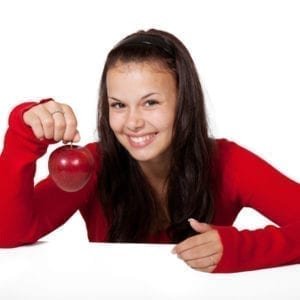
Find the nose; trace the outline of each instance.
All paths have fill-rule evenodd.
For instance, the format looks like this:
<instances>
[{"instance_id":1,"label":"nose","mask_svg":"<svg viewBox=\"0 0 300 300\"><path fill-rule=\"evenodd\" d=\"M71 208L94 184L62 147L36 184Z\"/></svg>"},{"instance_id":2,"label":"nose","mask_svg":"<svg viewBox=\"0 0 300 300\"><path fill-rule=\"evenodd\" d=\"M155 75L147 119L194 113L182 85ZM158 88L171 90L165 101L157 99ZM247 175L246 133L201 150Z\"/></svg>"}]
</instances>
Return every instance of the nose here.
<instances>
[{"instance_id":1,"label":"nose","mask_svg":"<svg viewBox=\"0 0 300 300\"><path fill-rule=\"evenodd\" d=\"M128 112L128 116L126 122L126 127L131 131L137 131L142 128L143 128L145 122L144 121L142 114L136 110L130 110L132 111Z\"/></svg>"}]
</instances>

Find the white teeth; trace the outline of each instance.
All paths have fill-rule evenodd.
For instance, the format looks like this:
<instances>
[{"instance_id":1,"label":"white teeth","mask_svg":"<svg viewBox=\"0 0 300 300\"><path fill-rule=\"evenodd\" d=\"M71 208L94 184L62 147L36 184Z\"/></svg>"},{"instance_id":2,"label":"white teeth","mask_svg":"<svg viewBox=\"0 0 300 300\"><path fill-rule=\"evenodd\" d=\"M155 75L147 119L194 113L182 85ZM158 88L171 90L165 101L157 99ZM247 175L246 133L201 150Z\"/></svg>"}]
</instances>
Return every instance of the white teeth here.
<instances>
[{"instance_id":1,"label":"white teeth","mask_svg":"<svg viewBox=\"0 0 300 300\"><path fill-rule=\"evenodd\" d=\"M137 137L130 137L131 140L135 143L143 143L149 140L154 136L152 135L145 135L147 136Z\"/></svg>"}]
</instances>

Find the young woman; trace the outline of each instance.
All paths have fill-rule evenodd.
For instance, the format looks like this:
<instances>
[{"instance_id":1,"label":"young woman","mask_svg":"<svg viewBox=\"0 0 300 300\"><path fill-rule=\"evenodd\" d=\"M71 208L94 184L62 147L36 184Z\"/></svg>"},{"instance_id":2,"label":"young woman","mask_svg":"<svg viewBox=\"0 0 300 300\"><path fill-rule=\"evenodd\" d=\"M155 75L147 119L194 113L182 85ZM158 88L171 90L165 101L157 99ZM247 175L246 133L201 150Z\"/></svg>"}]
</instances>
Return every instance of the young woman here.
<instances>
[{"instance_id":1,"label":"young woman","mask_svg":"<svg viewBox=\"0 0 300 300\"><path fill-rule=\"evenodd\" d=\"M78 142L80 137L76 127L76 118L70 106L51 99L46 99L37 103L29 102L18 105L10 114L9 125L0 162L0 247L13 247L35 242L64 223L78 210L85 219L89 241L176 243L172 252L194 269L209 272L233 272L270 267L300 262L300 185L283 175L259 157L233 142L223 139L215 139L209 136L202 90L194 63L185 46L174 35L158 30L136 32L125 38L110 51L105 64L101 81L98 112L99 142L86 145L94 156L96 167L92 177L84 188L71 194L58 188L49 176L34 187L33 181L37 159L45 153L49 144L64 141ZM270 225L258 230L237 230L232 225L242 207L252 207L279 225Z\"/></svg>"}]
</instances>

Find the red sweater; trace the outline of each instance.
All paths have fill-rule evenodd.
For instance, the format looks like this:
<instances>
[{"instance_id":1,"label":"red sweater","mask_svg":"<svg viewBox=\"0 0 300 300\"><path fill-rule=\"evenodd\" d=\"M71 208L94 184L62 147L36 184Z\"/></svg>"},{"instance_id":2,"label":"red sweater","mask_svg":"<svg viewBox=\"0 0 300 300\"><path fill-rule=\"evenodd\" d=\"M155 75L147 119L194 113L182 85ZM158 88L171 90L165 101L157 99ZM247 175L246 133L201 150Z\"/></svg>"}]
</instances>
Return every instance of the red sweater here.
<instances>
[{"instance_id":1,"label":"red sweater","mask_svg":"<svg viewBox=\"0 0 300 300\"><path fill-rule=\"evenodd\" d=\"M296 263L300 263L300 185L285 176L259 157L233 142L223 139L218 139L217 143L220 156L218 163L220 183L215 206L216 210L212 225L219 232L224 249L222 258L214 272L234 272L264 268ZM5 137L3 151L0 158L0 247L13 247L35 242L64 223L79 209L86 224L89 241L94 242L104 242L108 227L100 204L94 193L97 186L97 169L89 183L81 190L74 193L68 193L59 189L49 177L34 186L34 177L37 159L46 153L50 140L40 141L35 138L31 130L23 121L22 113L37 103L30 102L19 105L11 113L9 119L9 127ZM243 207L250 207L258 211L279 226L269 225L264 228L255 230L238 230L232 225L238 214ZM148 238L148 242L163 243L170 242L165 232L160 232ZM96 149L96 142L86 145L98 161Z\"/></svg>"}]
</instances>

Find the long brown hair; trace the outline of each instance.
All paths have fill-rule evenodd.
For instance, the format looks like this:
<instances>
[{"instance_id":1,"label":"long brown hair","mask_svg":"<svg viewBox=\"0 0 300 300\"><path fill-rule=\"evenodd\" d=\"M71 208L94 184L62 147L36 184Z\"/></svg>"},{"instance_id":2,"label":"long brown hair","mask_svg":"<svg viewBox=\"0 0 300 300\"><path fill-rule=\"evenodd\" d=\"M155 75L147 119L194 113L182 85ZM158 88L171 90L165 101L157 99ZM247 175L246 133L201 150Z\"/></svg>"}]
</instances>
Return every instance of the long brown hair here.
<instances>
[{"instance_id":1,"label":"long brown hair","mask_svg":"<svg viewBox=\"0 0 300 300\"><path fill-rule=\"evenodd\" d=\"M108 54L102 75L100 88L98 110L98 125L99 141L102 154L102 166L99 181L100 200L109 224L108 241L125 242L145 242L153 226L159 219L161 208L152 188L144 176L137 162L132 158L124 147L119 143L109 125L109 110L106 83L107 71L118 62L139 62L152 61L159 62L173 73L176 79L178 91L178 99L171 146L171 156L170 169L167 181L167 209L170 221L167 231L171 241L178 242L194 233L187 221L191 217L203 222L211 222L214 212L212 166L212 159L215 140L209 137L208 126L203 93L195 65L188 51L181 41L172 34L158 30L152 29L147 31L140 31L128 36L116 45Z\"/></svg>"}]
</instances>

